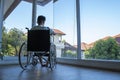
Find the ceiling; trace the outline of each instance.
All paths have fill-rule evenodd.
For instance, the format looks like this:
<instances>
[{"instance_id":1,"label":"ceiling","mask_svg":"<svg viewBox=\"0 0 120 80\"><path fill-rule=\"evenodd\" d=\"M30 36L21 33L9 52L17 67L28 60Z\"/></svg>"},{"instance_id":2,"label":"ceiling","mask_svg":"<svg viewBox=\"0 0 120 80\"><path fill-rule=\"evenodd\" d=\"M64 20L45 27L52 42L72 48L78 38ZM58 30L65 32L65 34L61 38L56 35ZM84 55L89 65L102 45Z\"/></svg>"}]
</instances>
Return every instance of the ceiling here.
<instances>
[{"instance_id":1,"label":"ceiling","mask_svg":"<svg viewBox=\"0 0 120 80\"><path fill-rule=\"evenodd\" d=\"M4 0L4 11L3 9L4 21L10 14L17 6L21 1L22 0Z\"/></svg>"},{"instance_id":2,"label":"ceiling","mask_svg":"<svg viewBox=\"0 0 120 80\"><path fill-rule=\"evenodd\" d=\"M16 8L21 1L24 1L32 3L34 1L32 0L4 0L4 11L3 9L4 20L9 16L12 11ZM41 6L43 6L50 2L51 1L53 0L41 0L37 0L37 4ZM58 0L54 0L53 1L54 2L56 2Z\"/></svg>"},{"instance_id":3,"label":"ceiling","mask_svg":"<svg viewBox=\"0 0 120 80\"><path fill-rule=\"evenodd\" d=\"M50 2L51 1L53 0L37 0L37 4L41 6L43 6ZM32 0L23 0L31 3L34 1Z\"/></svg>"}]
</instances>

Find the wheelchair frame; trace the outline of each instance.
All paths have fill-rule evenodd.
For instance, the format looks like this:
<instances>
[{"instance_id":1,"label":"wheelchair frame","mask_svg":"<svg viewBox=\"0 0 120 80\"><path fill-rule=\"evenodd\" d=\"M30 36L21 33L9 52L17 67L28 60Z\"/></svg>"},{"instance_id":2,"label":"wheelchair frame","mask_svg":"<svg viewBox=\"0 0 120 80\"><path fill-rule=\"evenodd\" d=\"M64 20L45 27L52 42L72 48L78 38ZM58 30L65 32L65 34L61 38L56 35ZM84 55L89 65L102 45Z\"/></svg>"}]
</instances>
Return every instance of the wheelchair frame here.
<instances>
[{"instance_id":1,"label":"wheelchair frame","mask_svg":"<svg viewBox=\"0 0 120 80\"><path fill-rule=\"evenodd\" d=\"M50 36L50 30L28 30L27 41L22 43L21 47L20 47L18 59L19 60L19 64L22 69L26 69L30 66L32 65L33 66L37 65L38 62L40 62L40 59L47 64L48 63L47 67L51 69L52 71L55 67L56 63L56 47L55 45L51 43ZM42 67L42 64L41 65Z\"/></svg>"}]
</instances>

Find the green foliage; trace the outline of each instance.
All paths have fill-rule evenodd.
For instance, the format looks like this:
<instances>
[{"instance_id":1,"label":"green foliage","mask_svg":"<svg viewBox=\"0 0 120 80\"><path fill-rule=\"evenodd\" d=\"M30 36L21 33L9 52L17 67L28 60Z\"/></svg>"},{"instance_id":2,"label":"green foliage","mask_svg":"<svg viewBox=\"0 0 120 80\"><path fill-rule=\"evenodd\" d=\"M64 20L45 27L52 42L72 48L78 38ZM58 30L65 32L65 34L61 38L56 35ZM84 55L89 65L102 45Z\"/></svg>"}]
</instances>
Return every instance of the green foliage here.
<instances>
[{"instance_id":1,"label":"green foliage","mask_svg":"<svg viewBox=\"0 0 120 80\"><path fill-rule=\"evenodd\" d=\"M12 45L8 44L8 52L10 56L16 55L15 52L14 47Z\"/></svg>"},{"instance_id":2,"label":"green foliage","mask_svg":"<svg viewBox=\"0 0 120 80\"><path fill-rule=\"evenodd\" d=\"M72 58L76 58L77 54L77 53L70 50L66 50L68 51L64 51L66 52L62 54L62 57L67 57Z\"/></svg>"},{"instance_id":3,"label":"green foliage","mask_svg":"<svg viewBox=\"0 0 120 80\"><path fill-rule=\"evenodd\" d=\"M18 47L21 43L21 39L22 39L23 32L17 29L18 28L14 28L12 29L8 32L9 38L9 45L10 43L12 47L13 46L15 50L16 56L18 52Z\"/></svg>"},{"instance_id":4,"label":"green foliage","mask_svg":"<svg viewBox=\"0 0 120 80\"><path fill-rule=\"evenodd\" d=\"M3 40L2 47L2 51L4 54L5 55L18 55L18 51L20 46L22 43L22 42L26 40L26 37L24 33L20 30L16 28L9 29L11 30L7 32L6 28L4 26L2 32L3 32L2 35L2 42Z\"/></svg>"},{"instance_id":5,"label":"green foliage","mask_svg":"<svg viewBox=\"0 0 120 80\"><path fill-rule=\"evenodd\" d=\"M5 27L3 27L2 30L2 51L3 53L7 53L8 45L8 38L7 31Z\"/></svg>"},{"instance_id":6,"label":"green foliage","mask_svg":"<svg viewBox=\"0 0 120 80\"><path fill-rule=\"evenodd\" d=\"M109 38L106 40L100 40L96 42L92 48L88 50L89 54L86 55L87 58L100 59L102 59L113 60L111 59L115 60L120 59L120 47L114 38Z\"/></svg>"}]
</instances>

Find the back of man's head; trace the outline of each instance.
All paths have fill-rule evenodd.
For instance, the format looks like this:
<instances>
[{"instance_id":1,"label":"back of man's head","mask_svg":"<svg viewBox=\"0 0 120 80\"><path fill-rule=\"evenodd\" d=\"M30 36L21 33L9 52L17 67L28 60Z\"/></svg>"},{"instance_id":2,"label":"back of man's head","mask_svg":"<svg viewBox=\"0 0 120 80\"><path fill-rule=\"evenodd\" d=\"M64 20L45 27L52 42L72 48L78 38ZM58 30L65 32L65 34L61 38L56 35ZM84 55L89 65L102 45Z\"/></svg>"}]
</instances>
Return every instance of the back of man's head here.
<instances>
[{"instance_id":1,"label":"back of man's head","mask_svg":"<svg viewBox=\"0 0 120 80\"><path fill-rule=\"evenodd\" d=\"M38 25L44 24L45 20L46 20L45 16L40 15L39 17L38 15L37 21Z\"/></svg>"}]
</instances>

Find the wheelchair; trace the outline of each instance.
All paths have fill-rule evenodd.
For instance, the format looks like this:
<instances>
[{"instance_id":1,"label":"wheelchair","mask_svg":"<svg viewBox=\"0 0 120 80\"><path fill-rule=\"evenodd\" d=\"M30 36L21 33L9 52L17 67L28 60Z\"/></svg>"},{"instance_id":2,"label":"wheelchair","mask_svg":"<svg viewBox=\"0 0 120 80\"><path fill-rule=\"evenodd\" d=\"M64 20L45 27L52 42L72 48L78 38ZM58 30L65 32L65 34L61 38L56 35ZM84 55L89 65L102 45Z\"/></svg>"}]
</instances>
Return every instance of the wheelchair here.
<instances>
[{"instance_id":1,"label":"wheelchair","mask_svg":"<svg viewBox=\"0 0 120 80\"><path fill-rule=\"evenodd\" d=\"M52 42L51 44L51 39L50 30L30 30L27 28L28 33L27 34L27 41L23 42L23 43L20 48L19 52L18 61L19 59L19 64L22 69L26 69L30 66L35 66L39 63L40 63L42 67L43 63L47 64L46 67L50 68L52 70L55 68L56 64L56 47Z\"/></svg>"}]
</instances>

